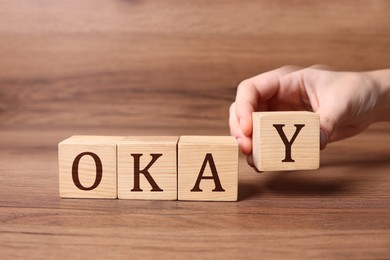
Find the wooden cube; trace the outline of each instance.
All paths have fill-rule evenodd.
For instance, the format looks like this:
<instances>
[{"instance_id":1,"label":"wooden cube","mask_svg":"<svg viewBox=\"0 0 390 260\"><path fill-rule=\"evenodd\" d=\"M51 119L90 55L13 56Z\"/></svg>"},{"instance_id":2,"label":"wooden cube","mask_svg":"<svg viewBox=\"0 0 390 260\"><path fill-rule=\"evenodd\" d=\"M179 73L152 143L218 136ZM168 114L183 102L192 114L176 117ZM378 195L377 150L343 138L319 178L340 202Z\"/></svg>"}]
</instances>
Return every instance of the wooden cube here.
<instances>
[{"instance_id":1,"label":"wooden cube","mask_svg":"<svg viewBox=\"0 0 390 260\"><path fill-rule=\"evenodd\" d=\"M319 135L320 131L319 122L319 115L315 113L302 111L295 112L255 112L252 114L253 126L252 140L253 146L252 152L254 164L259 171L305 170L314 169L319 169L319 160L320 144Z\"/></svg>"},{"instance_id":2,"label":"wooden cube","mask_svg":"<svg viewBox=\"0 0 390 260\"><path fill-rule=\"evenodd\" d=\"M59 143L59 170L60 196L66 198L117 198L117 154L116 147L119 140L123 139L123 137L111 136L73 136Z\"/></svg>"},{"instance_id":3,"label":"wooden cube","mask_svg":"<svg viewBox=\"0 0 390 260\"><path fill-rule=\"evenodd\" d=\"M228 136L181 136L179 141L178 150L178 200L217 201L237 201L238 195L238 145L234 137Z\"/></svg>"},{"instance_id":4,"label":"wooden cube","mask_svg":"<svg viewBox=\"0 0 390 260\"><path fill-rule=\"evenodd\" d=\"M127 137L118 143L118 199L136 199L159 200L177 200L177 144L179 137L158 137Z\"/></svg>"}]
</instances>

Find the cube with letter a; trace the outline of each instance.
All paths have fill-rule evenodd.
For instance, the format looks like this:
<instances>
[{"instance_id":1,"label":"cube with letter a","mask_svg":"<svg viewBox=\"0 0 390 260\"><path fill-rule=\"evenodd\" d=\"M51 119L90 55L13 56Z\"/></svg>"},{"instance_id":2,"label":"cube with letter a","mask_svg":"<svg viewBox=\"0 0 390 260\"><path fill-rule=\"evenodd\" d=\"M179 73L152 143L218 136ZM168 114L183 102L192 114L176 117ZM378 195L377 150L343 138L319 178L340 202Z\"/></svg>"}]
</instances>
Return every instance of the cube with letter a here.
<instances>
[{"instance_id":1,"label":"cube with letter a","mask_svg":"<svg viewBox=\"0 0 390 260\"><path fill-rule=\"evenodd\" d=\"M116 136L73 136L59 143L59 170L60 196L64 198L108 198L117 199L117 142L124 138Z\"/></svg>"},{"instance_id":2,"label":"cube with letter a","mask_svg":"<svg viewBox=\"0 0 390 260\"><path fill-rule=\"evenodd\" d=\"M254 164L259 171L307 170L319 168L319 160L320 144L319 135L320 131L319 122L319 115L313 112L299 111L293 111L289 112L256 112L252 113L253 130L252 135L252 152Z\"/></svg>"},{"instance_id":3,"label":"cube with letter a","mask_svg":"<svg viewBox=\"0 0 390 260\"><path fill-rule=\"evenodd\" d=\"M228 136L181 136L179 141L178 150L178 200L209 201L237 201L238 195L238 144L234 137Z\"/></svg>"}]
</instances>

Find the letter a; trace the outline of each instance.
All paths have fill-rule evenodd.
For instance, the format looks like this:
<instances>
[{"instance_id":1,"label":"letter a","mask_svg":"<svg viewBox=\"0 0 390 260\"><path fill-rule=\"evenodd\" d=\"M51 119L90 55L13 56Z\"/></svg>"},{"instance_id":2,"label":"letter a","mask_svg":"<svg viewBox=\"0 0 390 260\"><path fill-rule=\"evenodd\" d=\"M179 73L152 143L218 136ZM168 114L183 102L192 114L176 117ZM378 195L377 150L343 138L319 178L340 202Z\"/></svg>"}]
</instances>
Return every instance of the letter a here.
<instances>
[{"instance_id":1,"label":"letter a","mask_svg":"<svg viewBox=\"0 0 390 260\"><path fill-rule=\"evenodd\" d=\"M191 192L200 192L204 191L199 187L202 179L213 179L215 184L215 189L211 190L214 191L222 192L226 191L222 188L219 178L215 164L214 160L211 153L207 153L198 176L197 180L194 186L191 190ZM212 176L203 176L204 171L207 163L209 163L212 174Z\"/></svg>"},{"instance_id":2,"label":"letter a","mask_svg":"<svg viewBox=\"0 0 390 260\"><path fill-rule=\"evenodd\" d=\"M305 125L303 124L294 124L294 125L296 128L296 130L290 141L289 142L283 130L284 124L273 124L274 128L275 127L285 146L285 158L281 161L284 162L294 162L296 161L292 159L291 154L291 148L297 136L301 130Z\"/></svg>"},{"instance_id":3,"label":"letter a","mask_svg":"<svg viewBox=\"0 0 390 260\"><path fill-rule=\"evenodd\" d=\"M152 177L148 171L151 166L155 163L158 158L162 156L162 154L149 154L152 156L152 160L150 162L144 169L140 170L140 157L144 154L131 154L132 157L134 157L134 188L130 191L143 191L140 187L140 173L142 173L146 178L152 187L151 191L163 191L157 184Z\"/></svg>"}]
</instances>

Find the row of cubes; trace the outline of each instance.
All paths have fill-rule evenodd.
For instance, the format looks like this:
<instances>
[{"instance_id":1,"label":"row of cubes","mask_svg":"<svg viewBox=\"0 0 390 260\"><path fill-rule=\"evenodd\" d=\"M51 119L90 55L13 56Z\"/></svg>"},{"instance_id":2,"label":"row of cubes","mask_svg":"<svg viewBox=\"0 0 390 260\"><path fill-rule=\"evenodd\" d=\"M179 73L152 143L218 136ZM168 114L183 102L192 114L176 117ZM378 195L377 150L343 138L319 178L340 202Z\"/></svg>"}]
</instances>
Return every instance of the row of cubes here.
<instances>
[{"instance_id":1,"label":"row of cubes","mask_svg":"<svg viewBox=\"0 0 390 260\"><path fill-rule=\"evenodd\" d=\"M227 201L236 201L238 196L238 145L234 137L228 136L183 136L179 137L165 136L126 137L112 136L73 136L59 143L59 164L60 196L64 198L106 198L160 200L178 200Z\"/></svg>"}]
</instances>

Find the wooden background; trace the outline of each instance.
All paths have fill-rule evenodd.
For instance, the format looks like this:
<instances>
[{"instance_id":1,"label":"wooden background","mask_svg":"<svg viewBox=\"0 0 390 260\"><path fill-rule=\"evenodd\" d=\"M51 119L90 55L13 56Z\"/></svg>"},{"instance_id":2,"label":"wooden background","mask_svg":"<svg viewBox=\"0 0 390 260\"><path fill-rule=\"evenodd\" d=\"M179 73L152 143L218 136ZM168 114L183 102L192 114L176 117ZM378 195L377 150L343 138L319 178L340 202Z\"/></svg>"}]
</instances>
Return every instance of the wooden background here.
<instances>
[{"instance_id":1,"label":"wooden background","mask_svg":"<svg viewBox=\"0 0 390 260\"><path fill-rule=\"evenodd\" d=\"M307 1L261 0L227 1L133 0L0 0L0 254L1 258L116 258L124 257L171 258L197 257L206 258L273 258L390 258L390 167L389 124L377 124L360 136L331 145L322 154L320 170L313 172L282 172L257 174L240 159L239 203L173 202L60 199L58 194L57 143L74 134L141 135L174 135L187 134L228 135L228 107L233 100L238 83L244 79L287 64L306 66L321 63L345 70L370 70L390 67L390 1L382 0Z\"/></svg>"}]
</instances>

